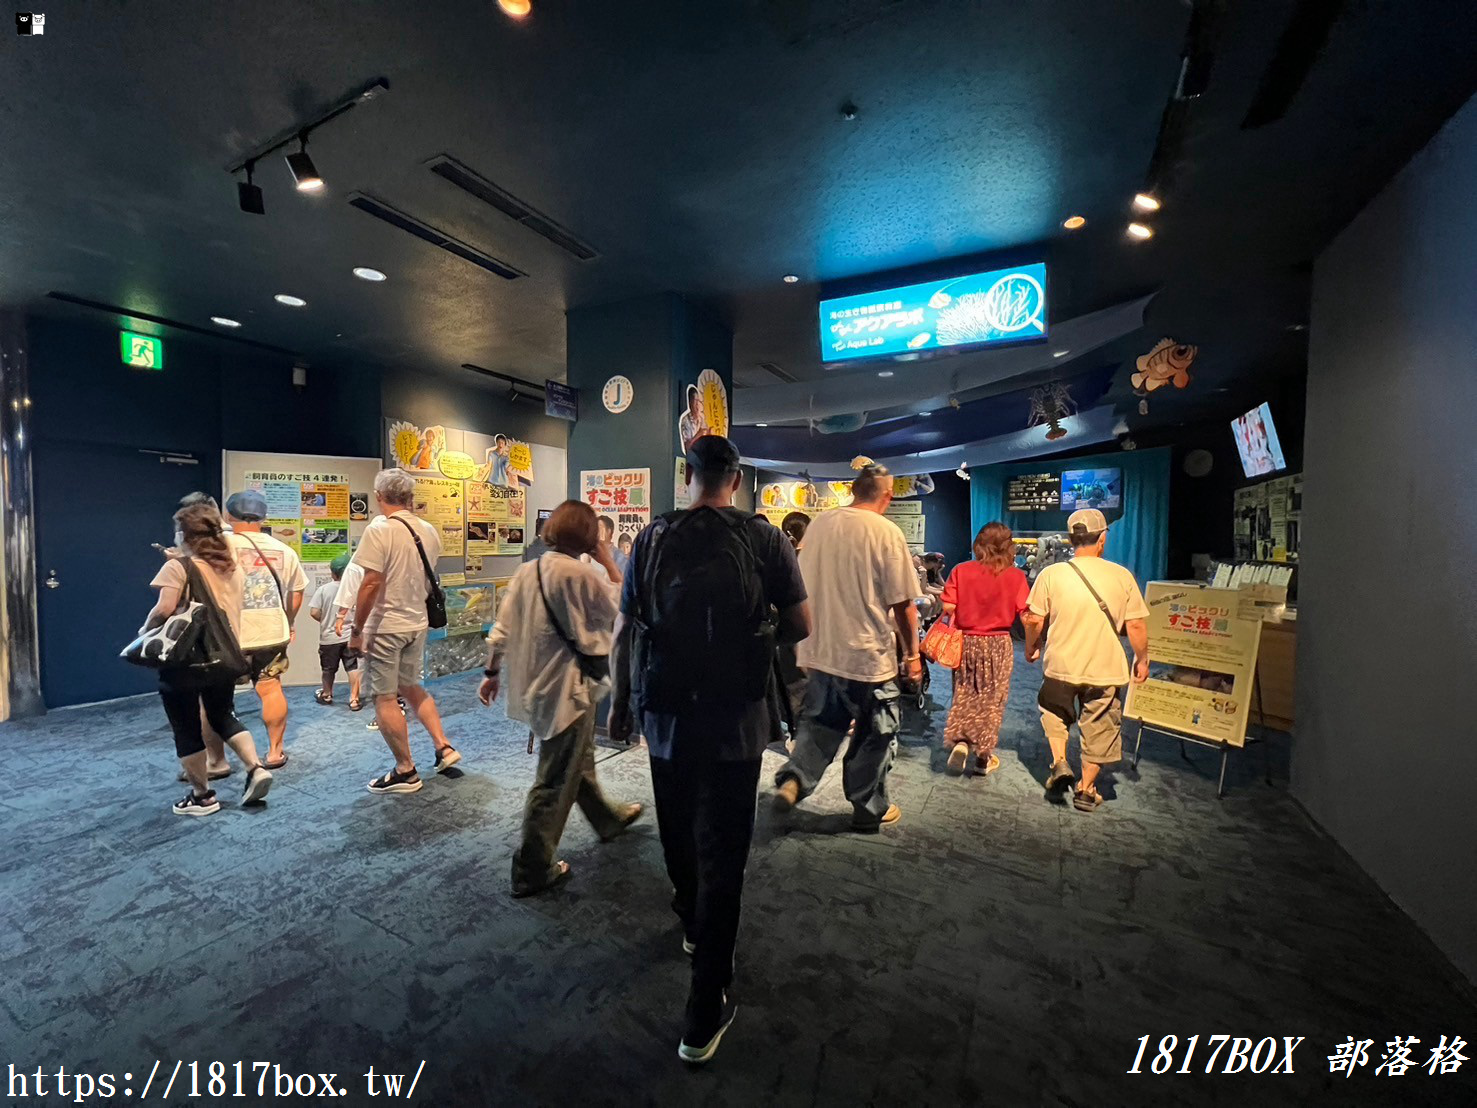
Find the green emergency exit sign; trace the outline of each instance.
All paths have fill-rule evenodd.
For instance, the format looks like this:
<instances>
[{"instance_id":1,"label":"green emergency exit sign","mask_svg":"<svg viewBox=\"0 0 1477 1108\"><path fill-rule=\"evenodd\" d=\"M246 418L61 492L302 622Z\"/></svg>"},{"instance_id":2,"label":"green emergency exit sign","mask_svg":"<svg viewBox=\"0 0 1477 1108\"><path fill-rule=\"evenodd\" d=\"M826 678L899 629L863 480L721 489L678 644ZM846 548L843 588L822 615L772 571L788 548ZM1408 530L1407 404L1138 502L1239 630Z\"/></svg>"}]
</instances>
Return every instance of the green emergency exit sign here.
<instances>
[{"instance_id":1,"label":"green emergency exit sign","mask_svg":"<svg viewBox=\"0 0 1477 1108\"><path fill-rule=\"evenodd\" d=\"M155 370L163 370L163 348L161 339L128 331L120 331L120 352L123 363L136 368Z\"/></svg>"}]
</instances>

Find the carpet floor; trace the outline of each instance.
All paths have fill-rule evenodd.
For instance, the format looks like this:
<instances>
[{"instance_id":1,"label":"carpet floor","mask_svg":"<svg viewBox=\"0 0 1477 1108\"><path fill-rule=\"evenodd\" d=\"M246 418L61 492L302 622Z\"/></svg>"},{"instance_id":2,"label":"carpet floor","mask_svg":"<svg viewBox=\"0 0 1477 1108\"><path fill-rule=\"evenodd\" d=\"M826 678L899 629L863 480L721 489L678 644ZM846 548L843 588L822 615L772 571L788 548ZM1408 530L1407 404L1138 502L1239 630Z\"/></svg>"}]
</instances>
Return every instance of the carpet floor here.
<instances>
[{"instance_id":1,"label":"carpet floor","mask_svg":"<svg viewBox=\"0 0 1477 1108\"><path fill-rule=\"evenodd\" d=\"M476 703L472 676L431 682L450 736L466 757L458 773L429 775L430 740L412 723L412 744L429 778L420 794L379 798L363 787L389 764L383 742L343 705L316 706L308 689L290 690L289 754L264 809L239 808L240 771L222 784L223 812L200 820L172 816L177 763L158 699L136 698L3 725L7 787L0 794L0 1038L10 1073L108 1073L137 1097L158 1060L148 1099L185 1104L231 1098L241 1059L246 1103L255 1103L260 1060L291 1074L333 1073L352 1102L369 1104L366 1073L419 1075L413 1098L438 1104L885 1105L1477 1104L1477 1060L1445 1075L1422 1068L1442 1035L1477 1042L1472 989L1409 921L1286 794L1287 736L1268 744L1275 785L1263 783L1261 750L1233 758L1226 799L1215 799L1216 755L1150 737L1140 769L1119 768L1102 788L1110 803L1087 815L1043 796L1048 757L1033 702L1040 671L1018 661L996 775L947 777L940 743L949 674L936 671L927 709L909 713L892 783L904 819L875 837L852 834L836 766L807 804L781 818L766 803L777 755L768 754L740 939L736 1021L711 1065L691 1072L675 1059L687 974L652 819L603 846L575 812L561 850L576 872L566 887L541 898L510 900L507 869L534 764L518 726ZM1260 1041L1302 1036L1289 1074L1224 1073L1229 1046L1205 1075L1216 1034ZM599 776L613 799L652 801L646 753L599 750ZM1366 1064L1347 1077L1331 1073L1328 1058L1348 1038L1372 1040ZM1399 1077L1376 1071L1392 1038L1414 1036L1413 1068ZM1199 1035L1187 1073L1150 1073L1164 1035L1177 1036L1173 1070ZM253 696L241 696L243 719L266 748ZM226 1063L224 1097L210 1095L211 1062ZM167 1099L161 1093L177 1061L185 1062ZM1128 1074L1146 1034L1140 1075Z\"/></svg>"}]
</instances>

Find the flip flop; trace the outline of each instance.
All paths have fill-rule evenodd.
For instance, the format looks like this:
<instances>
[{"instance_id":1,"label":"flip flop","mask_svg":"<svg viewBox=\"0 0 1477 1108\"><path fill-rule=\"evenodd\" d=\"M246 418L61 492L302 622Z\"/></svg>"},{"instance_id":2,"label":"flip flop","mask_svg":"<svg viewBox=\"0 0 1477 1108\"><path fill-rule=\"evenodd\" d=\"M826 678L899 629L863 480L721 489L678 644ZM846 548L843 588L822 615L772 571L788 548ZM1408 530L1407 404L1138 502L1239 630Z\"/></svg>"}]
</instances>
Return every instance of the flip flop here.
<instances>
[{"instance_id":1,"label":"flip flop","mask_svg":"<svg viewBox=\"0 0 1477 1108\"><path fill-rule=\"evenodd\" d=\"M542 886L523 890L513 890L512 897L520 899L536 895L551 890L565 882L572 875L572 869L566 861L561 860L556 863L557 872L555 876Z\"/></svg>"},{"instance_id":2,"label":"flip flop","mask_svg":"<svg viewBox=\"0 0 1477 1108\"><path fill-rule=\"evenodd\" d=\"M228 767L224 770L218 771L209 771L206 778L210 781L220 780L230 776L233 772L232 767ZM181 782L189 781L187 775L182 771L177 775L177 780Z\"/></svg>"},{"instance_id":3,"label":"flip flop","mask_svg":"<svg viewBox=\"0 0 1477 1108\"><path fill-rule=\"evenodd\" d=\"M262 764L266 769L274 771L282 768L289 762L289 754L285 750L280 760L264 760Z\"/></svg>"}]
</instances>

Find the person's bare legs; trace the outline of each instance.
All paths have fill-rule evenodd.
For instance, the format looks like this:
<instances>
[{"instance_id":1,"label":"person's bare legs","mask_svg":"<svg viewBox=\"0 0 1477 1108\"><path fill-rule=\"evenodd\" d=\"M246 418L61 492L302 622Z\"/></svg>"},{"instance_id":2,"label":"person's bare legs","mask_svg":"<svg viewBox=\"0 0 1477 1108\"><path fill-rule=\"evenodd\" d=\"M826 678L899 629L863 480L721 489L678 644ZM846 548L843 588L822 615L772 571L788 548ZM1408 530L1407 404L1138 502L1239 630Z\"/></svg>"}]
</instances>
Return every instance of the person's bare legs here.
<instances>
[{"instance_id":1,"label":"person's bare legs","mask_svg":"<svg viewBox=\"0 0 1477 1108\"><path fill-rule=\"evenodd\" d=\"M207 776L207 752L203 750L197 753L179 759L187 779L197 797L203 797L211 791Z\"/></svg>"},{"instance_id":2,"label":"person's bare legs","mask_svg":"<svg viewBox=\"0 0 1477 1108\"><path fill-rule=\"evenodd\" d=\"M334 679L336 675L336 671L331 673L325 672L322 677L321 688L325 698L331 699L334 689Z\"/></svg>"},{"instance_id":3,"label":"person's bare legs","mask_svg":"<svg viewBox=\"0 0 1477 1108\"><path fill-rule=\"evenodd\" d=\"M282 760L288 707L280 680L276 678L263 678L256 683L256 691L261 703L262 720L268 734L268 753L267 760L275 762Z\"/></svg>"},{"instance_id":4,"label":"person's bare legs","mask_svg":"<svg viewBox=\"0 0 1477 1108\"><path fill-rule=\"evenodd\" d=\"M1084 759L1082 763L1082 775L1079 790L1090 795L1095 792L1094 783L1100 771L1100 765L1094 762L1090 762Z\"/></svg>"},{"instance_id":5,"label":"person's bare legs","mask_svg":"<svg viewBox=\"0 0 1477 1108\"><path fill-rule=\"evenodd\" d=\"M361 673L358 667L348 673L348 678L351 702L360 700L361 680Z\"/></svg>"},{"instance_id":6,"label":"person's bare legs","mask_svg":"<svg viewBox=\"0 0 1477 1108\"><path fill-rule=\"evenodd\" d=\"M219 774L229 772L230 767L225 754L225 745L221 736L214 731L201 708L202 735L207 755L207 774L212 773Z\"/></svg>"},{"instance_id":7,"label":"person's bare legs","mask_svg":"<svg viewBox=\"0 0 1477 1108\"><path fill-rule=\"evenodd\" d=\"M397 773L408 773L415 768L410 752L407 721L399 707L396 694L392 692L375 696L375 710L381 736L395 757L395 765Z\"/></svg>"},{"instance_id":8,"label":"person's bare legs","mask_svg":"<svg viewBox=\"0 0 1477 1108\"><path fill-rule=\"evenodd\" d=\"M262 764L255 746L253 737L248 731L242 730L225 741L241 761L249 774L254 769L261 768Z\"/></svg>"},{"instance_id":9,"label":"person's bare legs","mask_svg":"<svg viewBox=\"0 0 1477 1108\"><path fill-rule=\"evenodd\" d=\"M422 724L431 736L436 751L440 751L451 745L446 737L434 698L420 685L400 686L400 695L408 702ZM383 730L384 724L383 718L380 724Z\"/></svg>"}]
</instances>

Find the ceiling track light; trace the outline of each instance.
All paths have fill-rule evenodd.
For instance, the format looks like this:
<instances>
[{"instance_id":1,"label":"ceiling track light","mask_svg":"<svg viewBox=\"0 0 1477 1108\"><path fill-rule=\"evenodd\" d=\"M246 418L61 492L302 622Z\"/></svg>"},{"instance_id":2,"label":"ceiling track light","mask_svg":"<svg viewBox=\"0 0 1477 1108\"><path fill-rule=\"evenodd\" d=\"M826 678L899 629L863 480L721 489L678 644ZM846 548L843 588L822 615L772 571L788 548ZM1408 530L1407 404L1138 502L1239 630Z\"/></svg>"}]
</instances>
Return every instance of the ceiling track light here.
<instances>
[{"instance_id":1,"label":"ceiling track light","mask_svg":"<svg viewBox=\"0 0 1477 1108\"><path fill-rule=\"evenodd\" d=\"M1136 210L1144 212L1156 212L1162 207L1162 203L1158 197L1152 193L1146 192L1139 192L1134 196L1133 206Z\"/></svg>"},{"instance_id":2,"label":"ceiling track light","mask_svg":"<svg viewBox=\"0 0 1477 1108\"><path fill-rule=\"evenodd\" d=\"M378 97L390 88L387 78L379 77L339 99L309 119L301 122L241 156L226 167L226 171L233 175L245 169L248 181L238 184L238 199L242 210L254 214L265 214L261 189L253 183L252 172L257 162L273 154L282 152L296 141L300 150L285 155L297 189L306 192L315 192L324 188L324 183L306 149L309 134L358 105Z\"/></svg>"},{"instance_id":3,"label":"ceiling track light","mask_svg":"<svg viewBox=\"0 0 1477 1108\"><path fill-rule=\"evenodd\" d=\"M238 182L238 202L241 210L249 214L264 215L264 198L261 188L253 183L253 175L255 164L254 160L245 163L244 168L246 175L246 182Z\"/></svg>"},{"instance_id":4,"label":"ceiling track light","mask_svg":"<svg viewBox=\"0 0 1477 1108\"><path fill-rule=\"evenodd\" d=\"M1127 234L1132 238L1138 241L1143 241L1153 237L1154 231L1146 225L1138 222L1132 222L1127 225Z\"/></svg>"},{"instance_id":5,"label":"ceiling track light","mask_svg":"<svg viewBox=\"0 0 1477 1108\"><path fill-rule=\"evenodd\" d=\"M286 155L286 161L295 181L295 188L301 192L314 192L322 190L324 186L323 180L307 151L308 130L304 130L298 136L300 151Z\"/></svg>"},{"instance_id":6,"label":"ceiling track light","mask_svg":"<svg viewBox=\"0 0 1477 1108\"><path fill-rule=\"evenodd\" d=\"M1086 217L1079 215L1072 215L1063 221L1063 228L1069 230L1077 230L1086 224Z\"/></svg>"}]
</instances>

